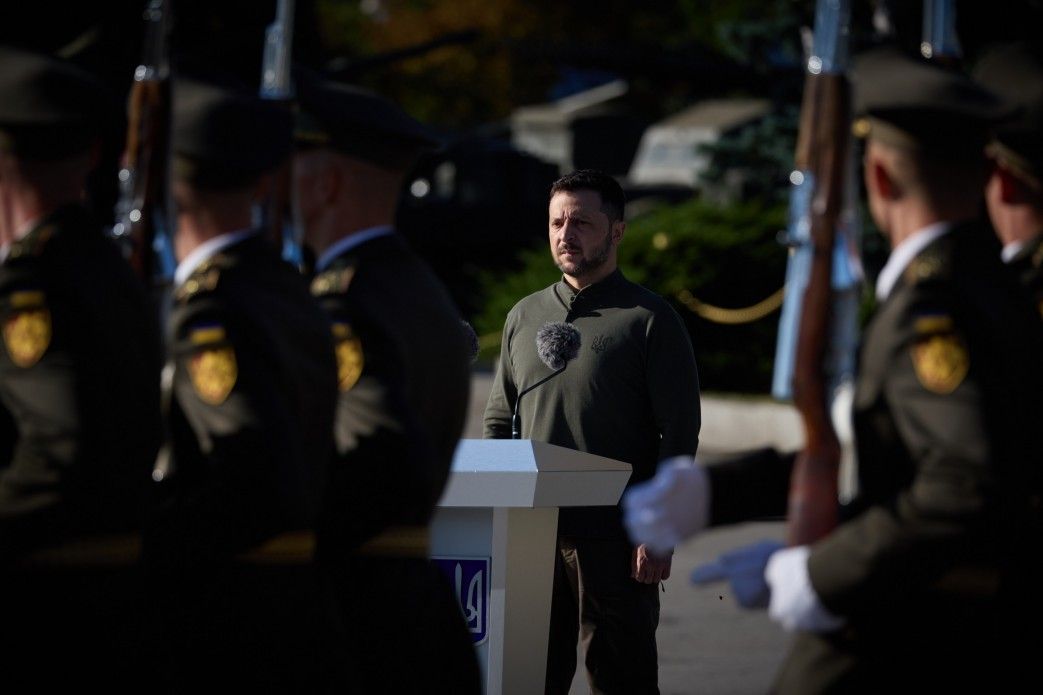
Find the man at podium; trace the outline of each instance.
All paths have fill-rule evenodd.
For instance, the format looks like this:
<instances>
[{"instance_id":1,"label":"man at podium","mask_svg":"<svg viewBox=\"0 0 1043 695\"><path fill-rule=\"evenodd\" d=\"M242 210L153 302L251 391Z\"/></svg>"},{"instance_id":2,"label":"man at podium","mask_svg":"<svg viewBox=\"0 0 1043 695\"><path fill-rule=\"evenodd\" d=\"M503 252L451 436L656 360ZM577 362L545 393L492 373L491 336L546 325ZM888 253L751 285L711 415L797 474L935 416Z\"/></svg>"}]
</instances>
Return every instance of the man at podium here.
<instances>
[{"instance_id":1,"label":"man at podium","mask_svg":"<svg viewBox=\"0 0 1043 695\"><path fill-rule=\"evenodd\" d=\"M692 346L681 319L661 297L627 280L617 267L617 248L625 233L625 193L612 177L597 171L579 170L556 181L550 190L549 239L552 258L563 274L560 281L519 301L506 318L500 359L484 417L485 438L528 438L626 462L634 467L630 484L651 478L660 459L696 453L700 424L699 384ZM658 693L655 632L659 615L658 584L670 576L670 557L657 557L627 540L619 507L577 507L560 509L545 692L568 693L575 673L577 638L582 645L588 681L594 693ZM555 356L554 335L579 331L578 350Z\"/></svg>"}]
</instances>

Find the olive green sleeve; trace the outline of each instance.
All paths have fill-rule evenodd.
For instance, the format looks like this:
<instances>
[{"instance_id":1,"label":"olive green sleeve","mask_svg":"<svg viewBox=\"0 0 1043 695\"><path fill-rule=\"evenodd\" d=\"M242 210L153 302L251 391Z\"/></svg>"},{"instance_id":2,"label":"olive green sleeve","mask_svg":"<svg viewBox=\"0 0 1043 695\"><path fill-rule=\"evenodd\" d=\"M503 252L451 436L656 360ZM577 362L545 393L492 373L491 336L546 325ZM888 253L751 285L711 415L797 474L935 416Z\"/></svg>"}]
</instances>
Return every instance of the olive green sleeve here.
<instances>
[{"instance_id":1,"label":"olive green sleeve","mask_svg":"<svg viewBox=\"0 0 1043 695\"><path fill-rule=\"evenodd\" d=\"M484 439L511 439L511 422L513 407L517 397L517 391L511 366L510 349L513 322L510 314L504 326L500 353L493 382L484 414Z\"/></svg>"},{"instance_id":2,"label":"olive green sleeve","mask_svg":"<svg viewBox=\"0 0 1043 695\"><path fill-rule=\"evenodd\" d=\"M697 452L701 422L701 413L698 374L692 346L687 332L676 312L667 307L653 315L648 325L647 350L645 362L647 387L653 415L661 436L659 460L678 455L693 455Z\"/></svg>"}]
</instances>

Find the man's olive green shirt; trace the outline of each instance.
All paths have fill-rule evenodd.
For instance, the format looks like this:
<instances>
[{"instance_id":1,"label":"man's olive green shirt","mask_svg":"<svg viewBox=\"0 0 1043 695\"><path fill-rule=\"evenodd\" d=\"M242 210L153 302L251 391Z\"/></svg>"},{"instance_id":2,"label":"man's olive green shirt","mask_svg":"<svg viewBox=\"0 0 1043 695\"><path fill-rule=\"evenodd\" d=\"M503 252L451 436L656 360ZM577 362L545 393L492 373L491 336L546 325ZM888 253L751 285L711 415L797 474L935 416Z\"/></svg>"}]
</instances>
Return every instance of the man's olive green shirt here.
<instances>
[{"instance_id":1,"label":"man's olive green shirt","mask_svg":"<svg viewBox=\"0 0 1043 695\"><path fill-rule=\"evenodd\" d=\"M651 478L661 458L696 452L701 421L698 376L691 342L679 316L661 297L628 280L617 270L600 282L577 292L564 280L521 300L508 314L503 333L500 359L484 417L485 438L511 438L511 419L519 392L553 372L538 358L535 333L547 322L569 322L581 332L579 355L561 373L520 398L520 436L626 462L634 466L629 485ZM618 507L563 508L559 517L559 534L566 536L625 538Z\"/></svg>"}]
</instances>

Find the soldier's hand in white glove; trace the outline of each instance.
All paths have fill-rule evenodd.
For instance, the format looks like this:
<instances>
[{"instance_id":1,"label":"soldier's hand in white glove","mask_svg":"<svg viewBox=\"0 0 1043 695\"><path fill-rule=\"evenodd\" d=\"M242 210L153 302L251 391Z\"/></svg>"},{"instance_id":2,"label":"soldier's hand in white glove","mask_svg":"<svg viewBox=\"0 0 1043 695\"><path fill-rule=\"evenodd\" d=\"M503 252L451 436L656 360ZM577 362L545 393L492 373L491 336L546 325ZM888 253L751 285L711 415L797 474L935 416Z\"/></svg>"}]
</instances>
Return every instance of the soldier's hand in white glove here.
<instances>
[{"instance_id":1,"label":"soldier's hand in white glove","mask_svg":"<svg viewBox=\"0 0 1043 695\"><path fill-rule=\"evenodd\" d=\"M803 545L782 550L771 557L764 572L771 594L769 610L769 616L787 631L830 632L838 629L846 623L845 619L829 611L822 603L811 582L808 568L809 546Z\"/></svg>"},{"instance_id":2,"label":"soldier's hand in white glove","mask_svg":"<svg viewBox=\"0 0 1043 695\"><path fill-rule=\"evenodd\" d=\"M665 555L683 540L702 531L708 525L710 509L710 483L704 468L692 456L677 456L662 461L655 476L651 480L634 486L627 491L623 498L624 523L633 542L637 545L645 545L656 554Z\"/></svg>"},{"instance_id":3,"label":"soldier's hand in white glove","mask_svg":"<svg viewBox=\"0 0 1043 695\"><path fill-rule=\"evenodd\" d=\"M728 580L736 600L743 608L768 608L771 591L765 577L765 569L773 555L785 547L779 540L763 540L722 554L716 561L701 565L692 572L691 581L698 585Z\"/></svg>"}]
</instances>

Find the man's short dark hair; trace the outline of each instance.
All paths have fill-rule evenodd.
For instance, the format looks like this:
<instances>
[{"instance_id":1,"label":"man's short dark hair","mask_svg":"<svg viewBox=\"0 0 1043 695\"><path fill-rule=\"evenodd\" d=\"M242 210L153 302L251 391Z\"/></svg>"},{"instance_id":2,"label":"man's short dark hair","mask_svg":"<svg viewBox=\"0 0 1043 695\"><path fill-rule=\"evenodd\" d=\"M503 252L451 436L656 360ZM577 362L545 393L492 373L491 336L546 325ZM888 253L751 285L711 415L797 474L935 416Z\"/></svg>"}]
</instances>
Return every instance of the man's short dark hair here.
<instances>
[{"instance_id":1,"label":"man's short dark hair","mask_svg":"<svg viewBox=\"0 0 1043 695\"><path fill-rule=\"evenodd\" d=\"M550 191L550 198L561 191L572 192L587 190L597 192L601 198L601 209L608 217L610 222L623 221L625 209L625 194L619 183L611 176L600 171L587 169L572 172L560 178L552 184Z\"/></svg>"}]
</instances>

